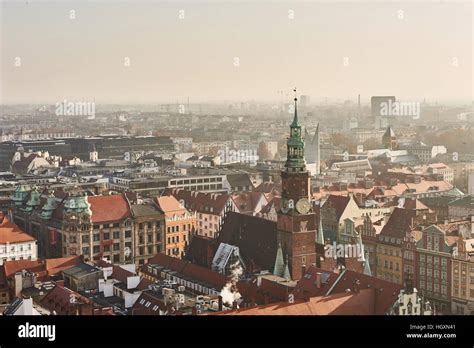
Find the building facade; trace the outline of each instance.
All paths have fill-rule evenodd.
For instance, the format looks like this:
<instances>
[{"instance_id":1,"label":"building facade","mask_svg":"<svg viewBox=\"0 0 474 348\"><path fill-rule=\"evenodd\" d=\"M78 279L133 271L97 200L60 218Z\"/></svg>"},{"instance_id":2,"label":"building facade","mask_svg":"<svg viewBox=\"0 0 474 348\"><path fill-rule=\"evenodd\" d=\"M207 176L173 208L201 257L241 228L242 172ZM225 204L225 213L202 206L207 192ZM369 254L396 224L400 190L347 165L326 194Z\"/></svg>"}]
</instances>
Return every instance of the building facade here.
<instances>
[{"instance_id":1,"label":"building facade","mask_svg":"<svg viewBox=\"0 0 474 348\"><path fill-rule=\"evenodd\" d=\"M418 288L421 294L432 303L433 309L438 313L450 313L451 309L451 288L450 284L451 280L451 246L447 244L443 231L434 224L422 230L422 237L417 243L417 272Z\"/></svg>"},{"instance_id":2,"label":"building facade","mask_svg":"<svg viewBox=\"0 0 474 348\"><path fill-rule=\"evenodd\" d=\"M172 196L164 196L156 198L156 201L159 207L165 214L164 245L164 253L169 256L180 258L184 256L185 249L189 243L190 235L195 233L196 229L196 212L193 213L189 211Z\"/></svg>"}]
</instances>

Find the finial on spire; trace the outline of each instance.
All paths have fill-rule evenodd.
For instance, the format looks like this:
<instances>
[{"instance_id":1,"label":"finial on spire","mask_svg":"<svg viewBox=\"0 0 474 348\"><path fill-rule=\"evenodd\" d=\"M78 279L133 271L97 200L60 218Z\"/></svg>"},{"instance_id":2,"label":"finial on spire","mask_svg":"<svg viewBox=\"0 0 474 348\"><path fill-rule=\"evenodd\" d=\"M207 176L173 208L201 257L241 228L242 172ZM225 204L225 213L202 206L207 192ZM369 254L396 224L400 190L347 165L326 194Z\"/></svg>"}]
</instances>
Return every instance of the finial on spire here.
<instances>
[{"instance_id":1,"label":"finial on spire","mask_svg":"<svg viewBox=\"0 0 474 348\"><path fill-rule=\"evenodd\" d=\"M296 86L293 90L295 94L294 103L294 118L292 123L290 127L295 128L300 126L298 119L297 112L297 103Z\"/></svg>"}]
</instances>

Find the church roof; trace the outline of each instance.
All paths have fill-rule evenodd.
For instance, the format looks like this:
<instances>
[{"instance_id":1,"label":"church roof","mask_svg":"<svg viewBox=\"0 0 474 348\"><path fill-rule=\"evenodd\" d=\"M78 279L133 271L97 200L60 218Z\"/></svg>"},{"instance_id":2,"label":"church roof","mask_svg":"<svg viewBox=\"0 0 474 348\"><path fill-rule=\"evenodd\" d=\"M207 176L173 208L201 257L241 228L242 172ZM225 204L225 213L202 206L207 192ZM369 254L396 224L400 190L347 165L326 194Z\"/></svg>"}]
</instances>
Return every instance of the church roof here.
<instances>
[{"instance_id":1,"label":"church roof","mask_svg":"<svg viewBox=\"0 0 474 348\"><path fill-rule=\"evenodd\" d=\"M277 240L277 229L276 222L253 216L233 212L229 212L225 220L217 241L229 244L234 245L239 247L241 257L247 265L253 263L255 267L264 270L273 271L278 247Z\"/></svg>"}]
</instances>

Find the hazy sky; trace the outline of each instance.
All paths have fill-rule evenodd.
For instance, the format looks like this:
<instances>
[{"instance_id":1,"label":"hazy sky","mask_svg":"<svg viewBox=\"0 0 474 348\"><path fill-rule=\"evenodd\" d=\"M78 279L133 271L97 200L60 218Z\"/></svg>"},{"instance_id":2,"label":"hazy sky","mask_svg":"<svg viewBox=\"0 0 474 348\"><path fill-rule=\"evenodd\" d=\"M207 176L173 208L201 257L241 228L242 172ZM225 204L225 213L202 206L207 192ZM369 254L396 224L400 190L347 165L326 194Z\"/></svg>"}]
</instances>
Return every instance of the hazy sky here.
<instances>
[{"instance_id":1,"label":"hazy sky","mask_svg":"<svg viewBox=\"0 0 474 348\"><path fill-rule=\"evenodd\" d=\"M189 95L191 102L231 100L281 100L278 91L290 92L295 85L301 94L309 94L313 99L355 99L360 92L363 101L368 102L371 95L392 95L410 100L469 101L473 100L473 6L471 1L447 3L425 2L308 2L207 2L111 1L51 2L29 0L3 2L1 16L1 95L3 103L53 103L66 99L71 101L95 99L96 103L154 103L184 101ZM21 58L21 66L15 66L15 57ZM124 66L126 56L130 58L130 66ZM70 19L70 10L74 10L76 18ZM237 57L240 65L235 67Z\"/></svg>"}]
</instances>

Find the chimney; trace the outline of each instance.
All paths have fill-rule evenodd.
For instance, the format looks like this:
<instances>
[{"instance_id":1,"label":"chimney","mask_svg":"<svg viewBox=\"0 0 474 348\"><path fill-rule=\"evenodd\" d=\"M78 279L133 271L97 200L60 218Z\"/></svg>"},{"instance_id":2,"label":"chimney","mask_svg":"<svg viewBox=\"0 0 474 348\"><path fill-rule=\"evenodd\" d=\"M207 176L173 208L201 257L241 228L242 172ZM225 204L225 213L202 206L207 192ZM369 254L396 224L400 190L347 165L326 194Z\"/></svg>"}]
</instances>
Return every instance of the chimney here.
<instances>
[{"instance_id":1,"label":"chimney","mask_svg":"<svg viewBox=\"0 0 474 348\"><path fill-rule=\"evenodd\" d=\"M223 309L223 300L222 296L219 296L218 299L218 311L222 311Z\"/></svg>"},{"instance_id":2,"label":"chimney","mask_svg":"<svg viewBox=\"0 0 474 348\"><path fill-rule=\"evenodd\" d=\"M316 274L316 285L318 289L321 288L321 274L322 273L318 272Z\"/></svg>"}]
</instances>

